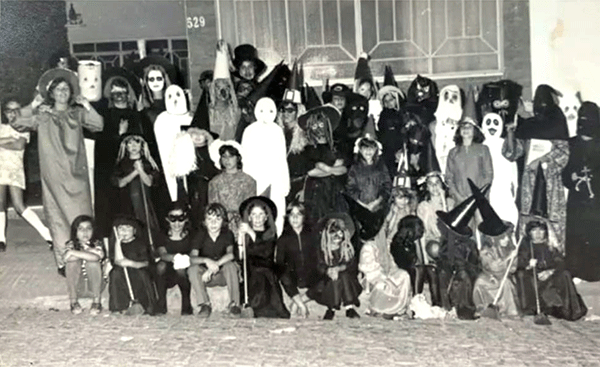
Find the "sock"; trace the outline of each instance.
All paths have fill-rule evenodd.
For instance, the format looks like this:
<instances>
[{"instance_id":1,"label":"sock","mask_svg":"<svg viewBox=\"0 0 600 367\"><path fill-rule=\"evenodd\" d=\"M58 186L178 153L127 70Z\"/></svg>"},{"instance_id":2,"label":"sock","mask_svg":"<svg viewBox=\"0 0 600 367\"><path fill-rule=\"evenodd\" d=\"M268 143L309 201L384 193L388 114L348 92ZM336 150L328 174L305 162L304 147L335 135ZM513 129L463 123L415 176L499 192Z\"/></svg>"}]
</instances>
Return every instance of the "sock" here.
<instances>
[{"instance_id":1,"label":"sock","mask_svg":"<svg viewBox=\"0 0 600 367\"><path fill-rule=\"evenodd\" d=\"M348 310L354 308L354 305L346 305L344 306L345 310Z\"/></svg>"},{"instance_id":2,"label":"sock","mask_svg":"<svg viewBox=\"0 0 600 367\"><path fill-rule=\"evenodd\" d=\"M0 214L0 242L6 242L6 213L5 211L1 211Z\"/></svg>"},{"instance_id":3,"label":"sock","mask_svg":"<svg viewBox=\"0 0 600 367\"><path fill-rule=\"evenodd\" d=\"M22 212L22 217L31 225L35 228L44 240L49 241L53 241L49 230L41 221L35 212L29 208L27 208Z\"/></svg>"}]
</instances>

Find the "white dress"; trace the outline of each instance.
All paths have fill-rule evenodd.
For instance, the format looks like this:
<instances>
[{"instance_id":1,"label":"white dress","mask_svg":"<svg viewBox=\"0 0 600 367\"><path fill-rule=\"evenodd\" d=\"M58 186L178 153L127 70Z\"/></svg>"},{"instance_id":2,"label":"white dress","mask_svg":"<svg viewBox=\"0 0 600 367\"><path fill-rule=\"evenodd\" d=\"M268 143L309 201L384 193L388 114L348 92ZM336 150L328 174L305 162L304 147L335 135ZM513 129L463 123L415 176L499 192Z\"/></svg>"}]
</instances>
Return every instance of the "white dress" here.
<instances>
[{"instance_id":1,"label":"white dress","mask_svg":"<svg viewBox=\"0 0 600 367\"><path fill-rule=\"evenodd\" d=\"M0 147L0 185L5 185L18 187L25 190L25 177L23 159L25 150L13 150ZM0 124L0 138L6 138L11 137L15 139L24 138L28 144L30 139L30 134L27 132L22 133L17 131L8 124Z\"/></svg>"}]
</instances>

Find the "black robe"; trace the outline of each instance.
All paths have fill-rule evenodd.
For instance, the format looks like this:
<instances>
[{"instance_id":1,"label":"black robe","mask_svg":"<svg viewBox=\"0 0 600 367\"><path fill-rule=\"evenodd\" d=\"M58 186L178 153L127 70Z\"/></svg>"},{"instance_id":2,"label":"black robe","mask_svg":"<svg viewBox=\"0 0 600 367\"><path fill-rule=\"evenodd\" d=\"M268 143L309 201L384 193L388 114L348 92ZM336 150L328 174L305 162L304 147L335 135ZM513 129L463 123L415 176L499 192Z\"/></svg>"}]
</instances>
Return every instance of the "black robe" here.
<instances>
[{"instance_id":1,"label":"black robe","mask_svg":"<svg viewBox=\"0 0 600 367\"><path fill-rule=\"evenodd\" d=\"M204 210L208 204L208 188L210 180L220 173L210 158L207 146L195 148L197 163L197 169L189 174L187 177L189 203L191 208L192 225L196 229L198 229L203 221Z\"/></svg>"},{"instance_id":2,"label":"black robe","mask_svg":"<svg viewBox=\"0 0 600 367\"><path fill-rule=\"evenodd\" d=\"M589 281L600 281L600 142L597 138L589 141L585 141L579 137L571 138L569 143L570 151L569 161L562 174L563 185L569 189L567 208L566 240L565 247L566 266L573 277L577 277ZM589 185L583 178L587 177L590 181ZM573 180L574 176L578 177Z\"/></svg>"}]
</instances>

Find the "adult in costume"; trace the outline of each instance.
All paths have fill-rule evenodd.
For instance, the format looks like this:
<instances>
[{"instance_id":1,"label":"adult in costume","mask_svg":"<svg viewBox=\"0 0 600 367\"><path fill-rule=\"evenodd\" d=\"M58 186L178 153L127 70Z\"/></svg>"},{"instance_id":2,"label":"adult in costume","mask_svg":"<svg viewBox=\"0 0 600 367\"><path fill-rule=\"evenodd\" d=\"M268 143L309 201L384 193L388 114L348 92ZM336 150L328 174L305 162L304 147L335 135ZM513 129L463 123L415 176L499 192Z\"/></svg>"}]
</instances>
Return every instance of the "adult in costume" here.
<instances>
[{"instance_id":1,"label":"adult in costume","mask_svg":"<svg viewBox=\"0 0 600 367\"><path fill-rule=\"evenodd\" d=\"M454 146L454 137L463 113L463 99L462 92L458 86L454 85L450 85L443 88L440 92L440 97L435 116L435 120L429 124L435 149L442 172L445 173L447 165L446 162L450 151Z\"/></svg>"},{"instance_id":2,"label":"adult in costume","mask_svg":"<svg viewBox=\"0 0 600 367\"><path fill-rule=\"evenodd\" d=\"M407 100L406 109L418 115L423 123L427 125L435 119L435 115L434 114L438 105L439 92L437 84L432 80L417 74L415 79L411 83L407 92Z\"/></svg>"},{"instance_id":3,"label":"adult in costume","mask_svg":"<svg viewBox=\"0 0 600 367\"><path fill-rule=\"evenodd\" d=\"M503 147L503 155L510 161L515 161L521 157L525 156L525 163L520 186L521 191L519 208L522 216L519 225L519 233L524 236L524 230L529 218L536 173L540 165L543 170L546 182L549 222L556 239L551 238L552 245L564 253L566 217L566 197L561 174L569 159L568 131L564 116L555 100L559 93L547 85L540 85L536 90L534 100L534 117L520 120L515 132L513 124L508 128L507 135Z\"/></svg>"},{"instance_id":4,"label":"adult in costume","mask_svg":"<svg viewBox=\"0 0 600 367\"><path fill-rule=\"evenodd\" d=\"M577 277L589 281L600 281L600 215L600 183L600 119L598 106L591 102L583 102L579 111L577 136L569 141L570 153L569 160L562 174L562 182L569 190L567 209L566 242L565 249L566 267L573 277Z\"/></svg>"},{"instance_id":5,"label":"adult in costume","mask_svg":"<svg viewBox=\"0 0 600 367\"><path fill-rule=\"evenodd\" d=\"M92 107L88 101L79 95L78 77L73 73L63 69L52 69L43 74L38 83L39 94L30 105L21 110L21 116L16 119L12 126L18 129L34 130L38 132L38 145L44 212L53 239L55 259L60 271L65 266L63 258L64 247L70 236L71 223L79 215L92 215L91 194L87 169L87 162L83 134L83 128L96 132L103 129L103 119Z\"/></svg>"}]
</instances>

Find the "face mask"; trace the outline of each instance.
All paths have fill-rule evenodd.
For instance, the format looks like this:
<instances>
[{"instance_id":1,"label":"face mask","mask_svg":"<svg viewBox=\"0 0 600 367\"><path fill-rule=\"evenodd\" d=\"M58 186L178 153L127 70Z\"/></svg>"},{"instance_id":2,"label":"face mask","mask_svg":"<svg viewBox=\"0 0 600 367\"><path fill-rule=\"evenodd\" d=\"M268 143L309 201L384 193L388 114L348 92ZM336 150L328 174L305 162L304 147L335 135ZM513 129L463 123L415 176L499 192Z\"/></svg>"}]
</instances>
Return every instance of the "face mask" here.
<instances>
[{"instance_id":1,"label":"face mask","mask_svg":"<svg viewBox=\"0 0 600 367\"><path fill-rule=\"evenodd\" d=\"M444 121L448 119L456 121L460 120L462 113L462 102L461 95L459 87L455 85L451 85L443 88L440 93L439 101L437 109L435 113L436 118L440 121Z\"/></svg>"},{"instance_id":2,"label":"face mask","mask_svg":"<svg viewBox=\"0 0 600 367\"><path fill-rule=\"evenodd\" d=\"M277 109L275 104L273 100L269 98L265 97L259 100L256 105L254 112L256 118L258 122L268 123L270 122L274 122L277 114Z\"/></svg>"},{"instance_id":3,"label":"face mask","mask_svg":"<svg viewBox=\"0 0 600 367\"><path fill-rule=\"evenodd\" d=\"M102 96L101 70L102 71L101 63L97 61L79 61L78 72L79 84L81 91L81 95L91 102L95 102L100 100Z\"/></svg>"},{"instance_id":4,"label":"face mask","mask_svg":"<svg viewBox=\"0 0 600 367\"><path fill-rule=\"evenodd\" d=\"M167 89L165 97L165 101L166 109L169 114L178 115L182 115L188 112L185 93L183 91L180 86L174 85L170 85Z\"/></svg>"},{"instance_id":5,"label":"face mask","mask_svg":"<svg viewBox=\"0 0 600 367\"><path fill-rule=\"evenodd\" d=\"M484 116L481 128L486 141L492 141L500 139L503 131L503 126L504 124L501 116L495 113L489 113Z\"/></svg>"}]
</instances>

